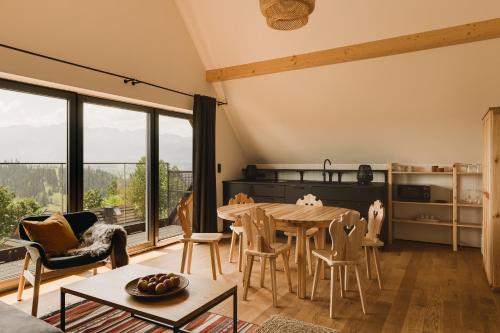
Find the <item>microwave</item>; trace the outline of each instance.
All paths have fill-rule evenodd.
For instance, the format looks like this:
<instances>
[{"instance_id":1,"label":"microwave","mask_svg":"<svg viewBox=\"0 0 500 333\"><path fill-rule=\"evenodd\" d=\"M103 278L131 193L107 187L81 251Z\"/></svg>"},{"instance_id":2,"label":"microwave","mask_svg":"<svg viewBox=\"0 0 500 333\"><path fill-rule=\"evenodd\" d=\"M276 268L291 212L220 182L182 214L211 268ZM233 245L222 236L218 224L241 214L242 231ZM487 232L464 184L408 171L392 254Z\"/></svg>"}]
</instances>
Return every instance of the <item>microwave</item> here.
<instances>
[{"instance_id":1,"label":"microwave","mask_svg":"<svg viewBox=\"0 0 500 333\"><path fill-rule=\"evenodd\" d=\"M411 185L401 184L397 186L397 196L399 201L407 201L426 202L430 202L431 196L431 186L425 185Z\"/></svg>"}]
</instances>

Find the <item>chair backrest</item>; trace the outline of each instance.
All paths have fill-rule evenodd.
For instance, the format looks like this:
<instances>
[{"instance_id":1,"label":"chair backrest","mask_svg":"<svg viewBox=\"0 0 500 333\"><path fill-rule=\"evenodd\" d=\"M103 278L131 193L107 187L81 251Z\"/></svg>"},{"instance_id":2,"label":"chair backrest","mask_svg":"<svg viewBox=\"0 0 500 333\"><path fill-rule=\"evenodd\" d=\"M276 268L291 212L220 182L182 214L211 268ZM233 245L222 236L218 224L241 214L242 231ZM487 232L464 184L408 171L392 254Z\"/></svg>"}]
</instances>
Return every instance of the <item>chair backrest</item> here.
<instances>
[{"instance_id":1,"label":"chair backrest","mask_svg":"<svg viewBox=\"0 0 500 333\"><path fill-rule=\"evenodd\" d=\"M332 253L334 253L334 260L345 261L357 261L361 248L362 240L366 232L366 222L364 219L360 219L359 213L350 211L330 223L329 231L332 241Z\"/></svg>"},{"instance_id":2,"label":"chair backrest","mask_svg":"<svg viewBox=\"0 0 500 333\"><path fill-rule=\"evenodd\" d=\"M276 224L272 216L268 217L263 209L256 207L251 210L250 214L246 213L241 218L242 225L246 236L248 249L254 251L269 253L275 252L269 245L276 242Z\"/></svg>"},{"instance_id":3,"label":"chair backrest","mask_svg":"<svg viewBox=\"0 0 500 333\"><path fill-rule=\"evenodd\" d=\"M297 205L319 206L323 206L323 204L321 200L315 198L317 197L312 194L308 194L303 197L304 198L299 198L296 202Z\"/></svg>"},{"instance_id":4,"label":"chair backrest","mask_svg":"<svg viewBox=\"0 0 500 333\"><path fill-rule=\"evenodd\" d=\"M66 219L71 227L76 237L80 238L83 233L98 221L97 217L94 213L87 211L80 212L62 214ZM23 220L43 222L52 215L38 215L36 216L26 216L21 219ZM25 231L24 227L19 222L19 235L21 239L26 240L30 240L28 236Z\"/></svg>"},{"instance_id":5,"label":"chair backrest","mask_svg":"<svg viewBox=\"0 0 500 333\"><path fill-rule=\"evenodd\" d=\"M190 195L186 197L181 199L177 207L177 212L181 225L183 232L183 238L190 238L192 234L193 203L193 197L191 193Z\"/></svg>"},{"instance_id":6,"label":"chair backrest","mask_svg":"<svg viewBox=\"0 0 500 333\"><path fill-rule=\"evenodd\" d=\"M380 233L381 229L384 219L384 208L382 203L379 199L370 206L368 213L368 221L366 237L367 238L374 241L378 240L378 236Z\"/></svg>"},{"instance_id":7,"label":"chair backrest","mask_svg":"<svg viewBox=\"0 0 500 333\"><path fill-rule=\"evenodd\" d=\"M254 199L248 196L247 194L243 193L239 192L241 193L236 194L235 197L230 199L228 204L230 205L241 204L254 203Z\"/></svg>"}]
</instances>

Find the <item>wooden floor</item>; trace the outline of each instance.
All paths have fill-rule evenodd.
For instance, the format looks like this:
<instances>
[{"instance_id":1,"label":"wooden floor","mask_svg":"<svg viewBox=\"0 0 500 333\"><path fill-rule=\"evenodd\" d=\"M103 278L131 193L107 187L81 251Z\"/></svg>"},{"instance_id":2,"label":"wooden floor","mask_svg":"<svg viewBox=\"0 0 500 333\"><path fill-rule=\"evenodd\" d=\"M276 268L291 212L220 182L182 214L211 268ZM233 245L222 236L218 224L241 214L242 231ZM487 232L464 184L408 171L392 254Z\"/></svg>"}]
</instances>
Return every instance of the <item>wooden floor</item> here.
<instances>
[{"instance_id":1,"label":"wooden floor","mask_svg":"<svg viewBox=\"0 0 500 333\"><path fill-rule=\"evenodd\" d=\"M452 252L449 246L443 246L409 242L398 242L381 254L384 290L379 291L375 280L367 281L364 276L364 283L367 299L367 315L363 315L358 295L354 290L355 285L354 276L350 284L353 291L348 292L347 298L341 299L336 292L335 305L336 319L330 319L328 315L329 293L329 281L319 281L318 301L300 300L293 294L289 293L283 271L278 273L278 298L279 308L273 308L270 287L269 271L266 277L265 288L259 288L259 265L254 265L254 272L252 276L252 287L249 292L248 301L242 301L239 289L239 319L260 324L275 313L338 329L342 332L500 332L500 294L493 293L488 287L481 263L481 255L478 249L462 248L456 253ZM138 262L168 271L179 271L182 250L179 243L171 246L134 257L132 262ZM59 305L58 289L60 285L85 277L73 276L43 285L39 315L57 310ZM209 247L205 245L195 245L193 252L192 275L210 277ZM221 283L230 282L241 284L242 275L238 272L236 263L231 264L227 262L229 244L226 239L221 245L224 275L218 278ZM27 289L25 302L16 303L14 294L3 295L0 300L13 304L28 312L31 289ZM231 317L232 305L229 301L218 306L213 311ZM296 292L296 267L292 264L292 278ZM311 289L311 278L308 280L308 297Z\"/></svg>"}]
</instances>

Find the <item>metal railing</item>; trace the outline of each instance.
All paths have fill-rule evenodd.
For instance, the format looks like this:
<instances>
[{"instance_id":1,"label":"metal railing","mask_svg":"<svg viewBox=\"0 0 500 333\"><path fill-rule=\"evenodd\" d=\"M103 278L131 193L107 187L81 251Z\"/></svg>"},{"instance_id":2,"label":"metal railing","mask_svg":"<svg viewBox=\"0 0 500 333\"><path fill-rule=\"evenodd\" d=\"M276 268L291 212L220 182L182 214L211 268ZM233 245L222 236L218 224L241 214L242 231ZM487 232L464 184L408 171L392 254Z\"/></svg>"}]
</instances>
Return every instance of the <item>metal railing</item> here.
<instances>
[{"instance_id":1,"label":"metal railing","mask_svg":"<svg viewBox=\"0 0 500 333\"><path fill-rule=\"evenodd\" d=\"M96 195L93 199L95 207L85 207L95 211L103 211L106 206L119 206L126 215L118 219L125 224L130 234L142 232L147 228L139 200L145 199L141 206L146 208L146 168L140 168L146 164L142 162L131 163L127 162L105 162L101 163L84 163L84 193L94 189ZM27 198L34 199L45 213L50 213L58 211L65 212L67 208L67 164L58 162L48 163L6 162L0 162L0 187L5 187L9 192L14 194L16 199ZM180 170L170 167L170 163L162 162L163 166L160 171L160 176L166 184L160 185L160 191L167 192L160 195L160 208L163 212L160 216L160 227L164 227L173 223L173 219L168 219L169 215L175 211L178 201L187 193L191 192L192 184L192 171ZM0 239L14 229L17 220L7 221L0 216ZM131 188L135 186L144 186L141 193L141 188ZM28 212L18 214L27 215L32 213ZM9 205L0 205L0 210L4 207ZM10 195L10 200L15 200ZM138 227L141 223L143 227Z\"/></svg>"}]
</instances>

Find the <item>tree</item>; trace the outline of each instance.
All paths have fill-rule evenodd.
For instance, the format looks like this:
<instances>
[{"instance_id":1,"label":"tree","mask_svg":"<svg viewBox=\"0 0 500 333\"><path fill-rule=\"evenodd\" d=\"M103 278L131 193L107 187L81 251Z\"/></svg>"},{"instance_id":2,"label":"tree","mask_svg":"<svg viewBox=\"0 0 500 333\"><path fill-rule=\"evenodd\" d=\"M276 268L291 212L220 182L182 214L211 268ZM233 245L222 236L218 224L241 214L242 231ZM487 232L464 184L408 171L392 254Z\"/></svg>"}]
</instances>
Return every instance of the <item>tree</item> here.
<instances>
[{"instance_id":1,"label":"tree","mask_svg":"<svg viewBox=\"0 0 500 333\"><path fill-rule=\"evenodd\" d=\"M86 209L100 208L104 205L103 204L104 199L101 193L98 189L92 189L85 192L84 195L83 202L85 210Z\"/></svg>"},{"instance_id":2,"label":"tree","mask_svg":"<svg viewBox=\"0 0 500 333\"><path fill-rule=\"evenodd\" d=\"M107 189L107 196L109 197L113 196L118 195L118 184L116 179L114 179L108 184Z\"/></svg>"},{"instance_id":3,"label":"tree","mask_svg":"<svg viewBox=\"0 0 500 333\"><path fill-rule=\"evenodd\" d=\"M22 198L16 199L15 194L6 187L4 186L0 186L0 240L11 235L20 219L24 216L41 214L43 211L43 207L32 198Z\"/></svg>"},{"instance_id":4,"label":"tree","mask_svg":"<svg viewBox=\"0 0 500 333\"><path fill-rule=\"evenodd\" d=\"M144 219L146 210L145 206L146 202L146 171L147 167L146 162L146 158L142 157L136 165L134 172L130 176L127 191L127 198L129 198L135 209L137 217ZM160 218L164 218L168 212L168 202L169 180L169 164L160 160L159 167L159 193L160 209L159 214Z\"/></svg>"}]
</instances>

